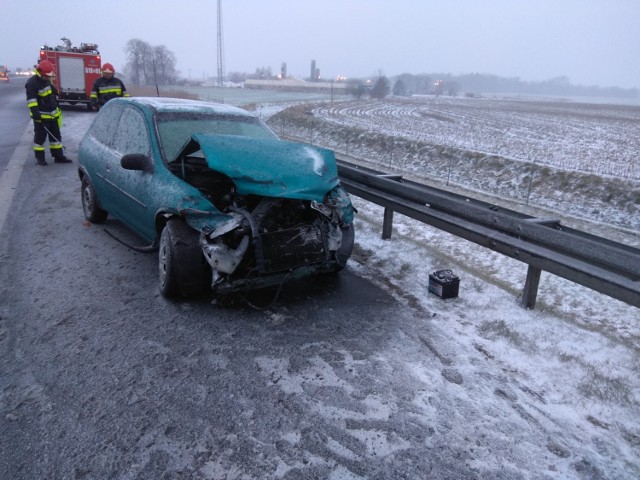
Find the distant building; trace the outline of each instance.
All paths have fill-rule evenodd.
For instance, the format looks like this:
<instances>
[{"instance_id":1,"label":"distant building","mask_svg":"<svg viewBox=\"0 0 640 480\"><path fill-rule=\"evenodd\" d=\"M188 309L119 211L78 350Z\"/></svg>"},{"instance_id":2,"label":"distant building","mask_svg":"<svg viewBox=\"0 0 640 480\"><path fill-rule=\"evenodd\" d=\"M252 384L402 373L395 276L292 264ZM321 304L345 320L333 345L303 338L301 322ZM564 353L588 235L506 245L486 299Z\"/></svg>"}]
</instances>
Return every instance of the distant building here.
<instances>
[{"instance_id":1,"label":"distant building","mask_svg":"<svg viewBox=\"0 0 640 480\"><path fill-rule=\"evenodd\" d=\"M347 93L347 83L343 82L309 82L302 80L291 78L276 80L248 79L244 81L244 87L250 89L265 89L315 93L333 93L337 95L343 95Z\"/></svg>"}]
</instances>

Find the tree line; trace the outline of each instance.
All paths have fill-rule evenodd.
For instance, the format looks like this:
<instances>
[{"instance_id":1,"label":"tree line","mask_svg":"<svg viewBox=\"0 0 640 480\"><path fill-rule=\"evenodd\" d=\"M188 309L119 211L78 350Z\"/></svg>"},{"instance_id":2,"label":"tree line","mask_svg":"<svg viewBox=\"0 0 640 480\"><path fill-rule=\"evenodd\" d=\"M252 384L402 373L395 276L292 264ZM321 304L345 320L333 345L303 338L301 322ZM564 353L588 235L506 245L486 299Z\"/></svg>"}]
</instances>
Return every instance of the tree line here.
<instances>
[{"instance_id":1,"label":"tree line","mask_svg":"<svg viewBox=\"0 0 640 480\"><path fill-rule=\"evenodd\" d=\"M542 81L524 81L517 77L501 77L490 74L471 73L456 75L442 73L422 74L415 75L408 73L404 73L393 78L393 87L392 91L394 95L430 94L455 96L463 91L467 93L497 94L501 93L578 96L632 98L639 98L640 92L639 88L628 88L573 85L568 77L561 76Z\"/></svg>"},{"instance_id":2,"label":"tree line","mask_svg":"<svg viewBox=\"0 0 640 480\"><path fill-rule=\"evenodd\" d=\"M573 85L565 75L538 82L524 81L517 77L501 77L490 74L472 73L456 75L443 73L417 74L405 73L389 78L379 73L373 81L361 79L348 79L348 92L358 97L367 94L375 98L383 98L391 93L397 96L408 96L418 94L455 96L464 91L467 95L480 94L496 94L500 93L583 96L602 97L639 98L640 92L639 88L628 88ZM176 69L177 60L175 54L164 45L154 46L140 39L135 38L128 41L125 48L127 59L126 71L130 82L137 85L169 85L181 82ZM253 74L238 72L230 72L226 77L229 81L240 83L248 78L263 79L274 78L271 67L257 67Z\"/></svg>"},{"instance_id":3,"label":"tree line","mask_svg":"<svg viewBox=\"0 0 640 480\"><path fill-rule=\"evenodd\" d=\"M127 60L126 71L131 83L137 85L168 85L175 84L178 76L176 69L176 55L164 45L154 46L140 39L130 39L125 46L125 52L127 56Z\"/></svg>"}]
</instances>

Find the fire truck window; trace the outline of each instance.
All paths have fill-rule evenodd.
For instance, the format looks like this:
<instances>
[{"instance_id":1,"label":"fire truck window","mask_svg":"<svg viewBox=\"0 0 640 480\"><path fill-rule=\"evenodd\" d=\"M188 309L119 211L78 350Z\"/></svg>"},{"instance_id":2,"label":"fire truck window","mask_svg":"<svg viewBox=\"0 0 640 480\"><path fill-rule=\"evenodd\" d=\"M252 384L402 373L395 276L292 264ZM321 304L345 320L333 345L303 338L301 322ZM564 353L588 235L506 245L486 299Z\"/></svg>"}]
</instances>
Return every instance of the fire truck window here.
<instances>
[{"instance_id":1,"label":"fire truck window","mask_svg":"<svg viewBox=\"0 0 640 480\"><path fill-rule=\"evenodd\" d=\"M151 150L148 130L143 116L137 111L132 108L127 108L120 119L117 132L114 138L114 149L118 151L121 155L132 153L138 153L150 156Z\"/></svg>"},{"instance_id":2,"label":"fire truck window","mask_svg":"<svg viewBox=\"0 0 640 480\"><path fill-rule=\"evenodd\" d=\"M112 149L113 140L119 119L122 113L122 109L115 105L103 108L99 115L98 119L93 124L89 133L93 136L101 143Z\"/></svg>"}]
</instances>

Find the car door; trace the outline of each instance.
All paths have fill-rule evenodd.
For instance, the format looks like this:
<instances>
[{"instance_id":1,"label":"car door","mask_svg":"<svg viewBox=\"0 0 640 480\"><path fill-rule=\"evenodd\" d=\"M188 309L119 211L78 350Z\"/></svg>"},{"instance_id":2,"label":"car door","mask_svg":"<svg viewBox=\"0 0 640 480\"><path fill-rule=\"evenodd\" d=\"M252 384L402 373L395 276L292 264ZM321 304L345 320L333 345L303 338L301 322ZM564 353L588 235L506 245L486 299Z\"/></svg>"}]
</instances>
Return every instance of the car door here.
<instances>
[{"instance_id":1,"label":"car door","mask_svg":"<svg viewBox=\"0 0 640 480\"><path fill-rule=\"evenodd\" d=\"M113 149L113 141L122 111L122 106L114 102L106 105L100 112L91 126L87 134L83 139L80 148L82 155L81 162L86 169L94 186L102 208L117 217L119 216L114 202L115 190L110 180L110 173L119 162L119 156Z\"/></svg>"},{"instance_id":2,"label":"car door","mask_svg":"<svg viewBox=\"0 0 640 480\"><path fill-rule=\"evenodd\" d=\"M144 115L137 107L130 106L125 109L120 118L113 140L113 149L117 154L117 164L110 166L109 180L114 189L114 201L117 211L117 216L138 234L149 242L153 241L155 234L154 218L157 207L154 203L154 192L159 187L155 187L156 176L154 171L126 170L120 164L121 157L128 154L140 154L151 157L152 153L150 134Z\"/></svg>"}]
</instances>

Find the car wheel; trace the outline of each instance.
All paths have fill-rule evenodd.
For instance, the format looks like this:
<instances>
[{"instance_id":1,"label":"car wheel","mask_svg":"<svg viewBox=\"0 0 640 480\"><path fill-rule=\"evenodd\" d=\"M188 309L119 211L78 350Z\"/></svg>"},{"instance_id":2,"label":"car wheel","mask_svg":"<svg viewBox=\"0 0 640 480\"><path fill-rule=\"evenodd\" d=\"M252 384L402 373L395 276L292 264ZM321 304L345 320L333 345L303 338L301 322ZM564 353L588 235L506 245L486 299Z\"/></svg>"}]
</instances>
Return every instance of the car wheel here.
<instances>
[{"instance_id":1,"label":"car wheel","mask_svg":"<svg viewBox=\"0 0 640 480\"><path fill-rule=\"evenodd\" d=\"M160 292L166 297L174 298L180 295L184 297L204 292L207 287L210 269L198 243L199 233L191 228L183 221L179 219L170 219L163 229L160 236L158 259Z\"/></svg>"},{"instance_id":2,"label":"car wheel","mask_svg":"<svg viewBox=\"0 0 640 480\"><path fill-rule=\"evenodd\" d=\"M347 262L350 257L352 253L355 239L355 226L353 223L348 227L342 230L343 235L342 244L336 255L338 264L340 268L338 269L340 270L346 266Z\"/></svg>"},{"instance_id":3,"label":"car wheel","mask_svg":"<svg viewBox=\"0 0 640 480\"><path fill-rule=\"evenodd\" d=\"M336 262L328 269L324 273L329 273L331 274L340 272L344 269L351 254L353 249L355 237L355 228L353 223L348 227L342 229L343 236L342 240L342 244L340 248L336 253Z\"/></svg>"},{"instance_id":4,"label":"car wheel","mask_svg":"<svg viewBox=\"0 0 640 480\"><path fill-rule=\"evenodd\" d=\"M94 187L90 180L86 176L82 179L81 190L82 205L85 217L87 220L93 223L102 223L106 220L108 213L99 207Z\"/></svg>"}]
</instances>

